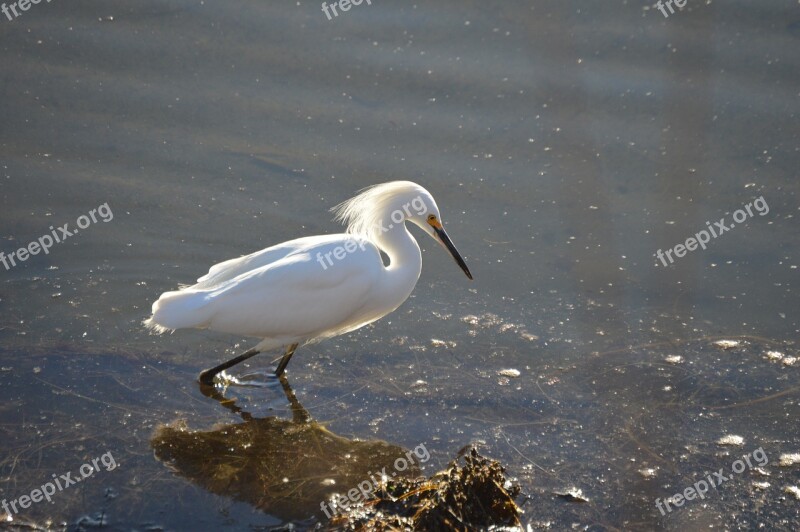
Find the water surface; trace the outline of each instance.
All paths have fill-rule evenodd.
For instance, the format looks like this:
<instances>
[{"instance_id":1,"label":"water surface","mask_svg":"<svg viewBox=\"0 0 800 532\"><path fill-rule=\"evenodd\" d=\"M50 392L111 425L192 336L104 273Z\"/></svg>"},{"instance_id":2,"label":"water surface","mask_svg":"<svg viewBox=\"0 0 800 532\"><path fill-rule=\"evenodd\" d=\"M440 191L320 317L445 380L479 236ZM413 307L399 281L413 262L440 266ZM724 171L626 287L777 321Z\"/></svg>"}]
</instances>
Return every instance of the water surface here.
<instances>
[{"instance_id":1,"label":"water surface","mask_svg":"<svg viewBox=\"0 0 800 532\"><path fill-rule=\"evenodd\" d=\"M506 465L526 493L524 523L535 527L601 529L798 528L797 466L779 467L780 455L800 452L798 413L798 239L800 12L795 1L693 3L667 18L644 2L445 1L426 4L372 1L329 21L316 3L171 1L102 3L85 1L40 3L12 22L0 17L0 250L7 254L106 203L114 214L8 271L0 265L0 383L3 387L0 495L12 500L108 451L119 463L14 516L19 520L121 529L247 529L294 521L306 527L320 516L278 512L274 504L235 496L241 485L215 490L154 451L153 439L166 425L206 434L247 422L242 415L201 394L194 380L200 370L250 346L254 341L195 330L154 337L140 326L158 294L203 275L211 264L298 236L339 231L327 210L366 185L394 179L414 179L435 195L450 234L467 259L476 281L469 282L446 254L417 230L425 263L415 293L397 312L370 327L298 352L290 367L290 384L307 414L337 438L406 450L424 443L432 458L420 468L431 475L471 442ZM655 504L761 447L770 464L735 477L708 496L662 516ZM665 268L656 256L761 196L769 207ZM280 386L228 390L250 417L281 431L293 414ZM589 502L570 502L555 494L578 489ZM270 356L252 359L250 371L268 368ZM722 338L741 342L729 351L712 344ZM731 435L743 438L739 446L717 443Z\"/></svg>"}]
</instances>

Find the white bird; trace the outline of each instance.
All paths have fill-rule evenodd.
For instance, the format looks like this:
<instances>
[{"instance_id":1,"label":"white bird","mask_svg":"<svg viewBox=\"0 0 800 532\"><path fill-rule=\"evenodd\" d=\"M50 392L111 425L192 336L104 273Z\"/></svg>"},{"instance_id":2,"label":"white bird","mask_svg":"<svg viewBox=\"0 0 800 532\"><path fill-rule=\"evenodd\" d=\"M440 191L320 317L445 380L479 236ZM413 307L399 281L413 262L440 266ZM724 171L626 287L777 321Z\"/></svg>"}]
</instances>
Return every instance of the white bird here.
<instances>
[{"instance_id":1,"label":"white bird","mask_svg":"<svg viewBox=\"0 0 800 532\"><path fill-rule=\"evenodd\" d=\"M217 374L263 351L283 347L287 348L275 372L280 377L298 345L311 343L352 331L377 320L397 309L412 292L420 276L422 263L419 245L407 229L405 222L414 223L448 250L469 279L473 279L469 269L442 226L439 210L432 195L421 186L409 181L397 181L371 186L333 209L337 219L348 226L345 234L311 236L285 242L254 253L214 265L195 285L163 293L152 306L152 316L143 323L158 333L183 328L196 328L263 338L255 347L232 359L200 374L201 384L212 384ZM389 264L385 266L380 252L388 256Z\"/></svg>"}]
</instances>

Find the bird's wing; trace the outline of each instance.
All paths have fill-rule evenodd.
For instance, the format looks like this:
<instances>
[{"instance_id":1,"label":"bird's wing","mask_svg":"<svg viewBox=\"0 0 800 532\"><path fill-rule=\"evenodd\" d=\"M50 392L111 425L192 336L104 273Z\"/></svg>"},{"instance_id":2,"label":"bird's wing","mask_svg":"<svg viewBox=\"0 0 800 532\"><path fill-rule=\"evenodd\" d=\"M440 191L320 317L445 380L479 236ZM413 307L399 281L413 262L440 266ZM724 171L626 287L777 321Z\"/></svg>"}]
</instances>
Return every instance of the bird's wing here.
<instances>
[{"instance_id":1,"label":"bird's wing","mask_svg":"<svg viewBox=\"0 0 800 532\"><path fill-rule=\"evenodd\" d=\"M296 239L272 246L253 253L213 265L207 274L197 279L197 284L188 287L198 289L205 289L212 288L245 273L278 261L297 252L309 247L310 241L318 242L329 237L308 237ZM334 237L339 235L330 235Z\"/></svg>"},{"instance_id":2,"label":"bird's wing","mask_svg":"<svg viewBox=\"0 0 800 532\"><path fill-rule=\"evenodd\" d=\"M313 237L282 258L229 279L210 290L204 291L210 318L208 328L212 330L287 341L331 336L354 328L379 317L372 314L383 268L378 250L373 244L365 245L339 259L334 258L333 251L354 238L350 235L332 235L336 238ZM331 258L331 263L324 260L326 254Z\"/></svg>"}]
</instances>

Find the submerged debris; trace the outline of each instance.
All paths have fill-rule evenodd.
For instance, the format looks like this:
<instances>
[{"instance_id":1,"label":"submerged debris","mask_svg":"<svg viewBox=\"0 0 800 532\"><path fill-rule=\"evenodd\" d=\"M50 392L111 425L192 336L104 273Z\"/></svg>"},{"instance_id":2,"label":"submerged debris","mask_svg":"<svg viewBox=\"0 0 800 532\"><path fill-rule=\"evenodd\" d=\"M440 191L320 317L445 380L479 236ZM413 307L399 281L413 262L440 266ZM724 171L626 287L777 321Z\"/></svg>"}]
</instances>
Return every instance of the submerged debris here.
<instances>
[{"instance_id":1,"label":"submerged debris","mask_svg":"<svg viewBox=\"0 0 800 532\"><path fill-rule=\"evenodd\" d=\"M717 440L718 445L735 446L742 446L744 443L744 438L741 436L731 434L724 436Z\"/></svg>"},{"instance_id":2,"label":"submerged debris","mask_svg":"<svg viewBox=\"0 0 800 532\"><path fill-rule=\"evenodd\" d=\"M774 350L770 350L765 353L765 357L770 360L776 361L780 361L784 358L784 354L779 351Z\"/></svg>"},{"instance_id":3,"label":"submerged debris","mask_svg":"<svg viewBox=\"0 0 800 532\"><path fill-rule=\"evenodd\" d=\"M656 476L657 470L654 468L642 468L644 469L639 469L638 472L643 477L647 479L653 478Z\"/></svg>"},{"instance_id":4,"label":"submerged debris","mask_svg":"<svg viewBox=\"0 0 800 532\"><path fill-rule=\"evenodd\" d=\"M791 356L784 353L780 351L774 350L769 350L764 353L764 358L772 362L781 363L786 366L793 366L798 361L797 357Z\"/></svg>"},{"instance_id":5,"label":"submerged debris","mask_svg":"<svg viewBox=\"0 0 800 532\"><path fill-rule=\"evenodd\" d=\"M330 530L374 530L381 531L411 529L416 530L449 530L462 531L504 526L521 526L519 519L521 512L514 499L519 495L520 488L506 479L505 470L498 462L482 456L473 448L463 457L464 465L459 465L459 459L452 461L447 469L434 475L429 479L420 478L415 480L400 479L384 481L375 491L372 498L357 506L341 511L332 518L329 524Z\"/></svg>"},{"instance_id":6,"label":"submerged debris","mask_svg":"<svg viewBox=\"0 0 800 532\"><path fill-rule=\"evenodd\" d=\"M554 492L554 494L561 498L570 502L574 502L585 503L590 501L583 493L580 489L573 487L563 492Z\"/></svg>"},{"instance_id":7,"label":"submerged debris","mask_svg":"<svg viewBox=\"0 0 800 532\"><path fill-rule=\"evenodd\" d=\"M796 499L800 500L800 489L796 486L787 486L783 488L785 493L793 495Z\"/></svg>"},{"instance_id":8,"label":"submerged debris","mask_svg":"<svg viewBox=\"0 0 800 532\"><path fill-rule=\"evenodd\" d=\"M795 465L800 463L800 453L786 453L779 456L779 465L782 467L787 467Z\"/></svg>"},{"instance_id":9,"label":"submerged debris","mask_svg":"<svg viewBox=\"0 0 800 532\"><path fill-rule=\"evenodd\" d=\"M719 340L713 342L713 345L722 349L727 350L732 349L740 345L740 341L736 340Z\"/></svg>"},{"instance_id":10,"label":"submerged debris","mask_svg":"<svg viewBox=\"0 0 800 532\"><path fill-rule=\"evenodd\" d=\"M453 348L457 347L457 343L453 341L444 340L438 339L431 339L431 346L438 348L444 347L449 348Z\"/></svg>"},{"instance_id":11,"label":"submerged debris","mask_svg":"<svg viewBox=\"0 0 800 532\"><path fill-rule=\"evenodd\" d=\"M510 323L506 322L498 315L491 313L485 313L480 316L472 315L468 315L461 318L461 321L467 324L473 329L469 331L470 336L477 336L479 329L493 329L500 333L504 333L508 332L515 333L522 339L529 341L534 341L540 338L536 335L531 333L521 324Z\"/></svg>"}]
</instances>

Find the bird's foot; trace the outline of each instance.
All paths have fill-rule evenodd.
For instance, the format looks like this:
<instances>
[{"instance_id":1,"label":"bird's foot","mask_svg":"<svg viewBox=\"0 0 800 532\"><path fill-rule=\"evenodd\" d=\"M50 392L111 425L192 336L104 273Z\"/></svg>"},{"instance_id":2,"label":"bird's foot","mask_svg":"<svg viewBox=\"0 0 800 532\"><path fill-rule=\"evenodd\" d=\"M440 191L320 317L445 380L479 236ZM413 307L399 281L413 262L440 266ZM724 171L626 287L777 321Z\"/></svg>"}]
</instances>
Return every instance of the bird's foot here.
<instances>
[{"instance_id":1,"label":"bird's foot","mask_svg":"<svg viewBox=\"0 0 800 532\"><path fill-rule=\"evenodd\" d=\"M252 387L259 387L263 388L270 387L275 387L279 380L279 379L273 372L265 371L256 371L236 376L226 376L227 384L235 386Z\"/></svg>"}]
</instances>

